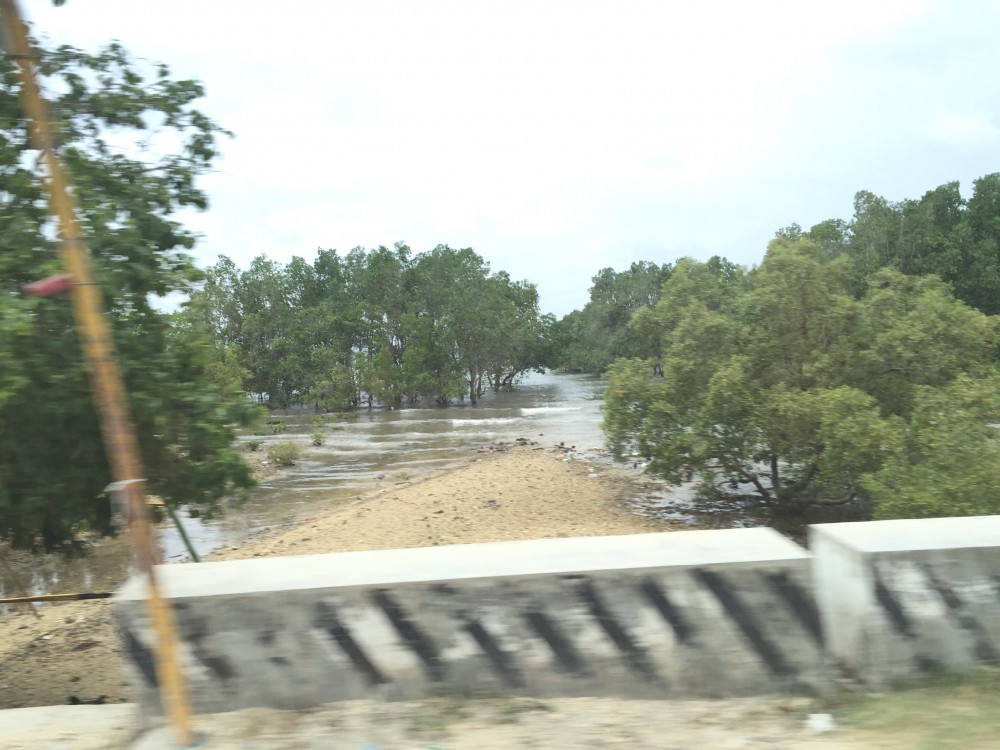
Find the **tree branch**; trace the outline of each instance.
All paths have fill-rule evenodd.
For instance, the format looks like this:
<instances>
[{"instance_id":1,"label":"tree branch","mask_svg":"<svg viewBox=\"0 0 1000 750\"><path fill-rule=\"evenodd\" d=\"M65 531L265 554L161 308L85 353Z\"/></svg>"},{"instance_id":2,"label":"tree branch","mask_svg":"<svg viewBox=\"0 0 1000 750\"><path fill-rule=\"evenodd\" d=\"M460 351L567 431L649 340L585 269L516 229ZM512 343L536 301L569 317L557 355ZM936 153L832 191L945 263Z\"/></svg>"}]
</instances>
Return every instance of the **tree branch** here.
<instances>
[{"instance_id":1,"label":"tree branch","mask_svg":"<svg viewBox=\"0 0 1000 750\"><path fill-rule=\"evenodd\" d=\"M820 507L836 507L849 504L855 501L858 497L857 493L852 491L844 498L836 500L824 501L818 500L809 502L808 505Z\"/></svg>"},{"instance_id":2,"label":"tree branch","mask_svg":"<svg viewBox=\"0 0 1000 750\"><path fill-rule=\"evenodd\" d=\"M773 502L773 498L771 494L761 483L757 475L748 475L740 473L740 477L743 481L752 483L755 487L763 499L765 503L769 504Z\"/></svg>"}]
</instances>

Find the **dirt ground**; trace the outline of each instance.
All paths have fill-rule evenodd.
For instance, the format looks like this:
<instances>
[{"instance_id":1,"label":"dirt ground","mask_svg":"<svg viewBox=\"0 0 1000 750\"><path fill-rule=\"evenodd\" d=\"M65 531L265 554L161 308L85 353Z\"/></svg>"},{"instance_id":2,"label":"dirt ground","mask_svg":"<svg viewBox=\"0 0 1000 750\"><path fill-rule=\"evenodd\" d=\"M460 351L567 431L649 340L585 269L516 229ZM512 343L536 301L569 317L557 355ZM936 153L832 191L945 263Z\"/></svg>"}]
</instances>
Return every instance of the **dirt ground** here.
<instances>
[{"instance_id":1,"label":"dirt ground","mask_svg":"<svg viewBox=\"0 0 1000 750\"><path fill-rule=\"evenodd\" d=\"M902 748L911 746L872 743L872 737L851 736L840 731L821 735L805 728L808 706L785 699L714 701L625 701L601 698L575 698L540 701L527 699L393 703L352 701L303 712L283 712L264 709L252 709L208 717L197 727L202 736L201 750L245 750L249 748L322 748L360 750L508 750L512 748L544 748L548 750L596 750L602 748L673 750L731 750L754 747L769 750L868 750L874 748ZM160 743L147 741L140 750L165 747Z\"/></svg>"}]
</instances>

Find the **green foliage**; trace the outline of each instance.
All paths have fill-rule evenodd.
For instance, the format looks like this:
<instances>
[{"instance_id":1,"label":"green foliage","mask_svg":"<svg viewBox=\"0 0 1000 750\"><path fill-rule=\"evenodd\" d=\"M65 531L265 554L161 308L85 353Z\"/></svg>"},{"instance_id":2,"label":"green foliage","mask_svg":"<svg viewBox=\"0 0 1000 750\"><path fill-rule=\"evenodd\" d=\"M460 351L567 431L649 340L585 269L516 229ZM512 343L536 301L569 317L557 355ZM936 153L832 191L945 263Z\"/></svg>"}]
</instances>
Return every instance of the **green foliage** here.
<instances>
[{"instance_id":1,"label":"green foliage","mask_svg":"<svg viewBox=\"0 0 1000 750\"><path fill-rule=\"evenodd\" d=\"M261 256L242 272L224 257L209 271L207 283L195 301L224 351L231 352L247 374L243 381L248 392L263 394L274 408L302 404L324 411L345 411L370 396L374 401L391 408L428 397L443 405L466 395L474 402L486 392L512 386L525 371L542 367L547 356L546 335L551 319L539 315L536 287L526 282L513 282L505 272L490 273L488 264L471 249L456 250L443 245L415 256L401 242L392 249L381 247L370 252L358 247L342 258L334 251L321 250L312 266L297 258L284 268Z\"/></svg>"},{"instance_id":2,"label":"green foliage","mask_svg":"<svg viewBox=\"0 0 1000 750\"><path fill-rule=\"evenodd\" d=\"M949 285L958 299L988 314L1000 313L1000 172L981 177L974 182L972 196L967 200L960 194L958 182L950 182L926 193L918 200L906 200L894 203L867 191L859 191L854 198L854 215L851 221L829 220L815 226L806 235L820 245L826 258L844 254L854 262L855 280L851 288L857 297L863 294L869 279L878 269L891 268L908 275L937 275Z\"/></svg>"},{"instance_id":3,"label":"green foliage","mask_svg":"<svg viewBox=\"0 0 1000 750\"><path fill-rule=\"evenodd\" d=\"M280 466L292 466L301 455L302 451L302 446L297 443L291 442L280 442L271 446L268 450L267 454L269 459Z\"/></svg>"},{"instance_id":4,"label":"green foliage","mask_svg":"<svg viewBox=\"0 0 1000 750\"><path fill-rule=\"evenodd\" d=\"M627 271L617 272L610 268L602 269L593 279L589 301L583 309L574 311L558 321L552 321L549 336L549 358L554 366L564 370L601 373L618 357L633 357L649 351L650 342L645 335L643 326L630 327L629 323L636 313L651 310L659 298L661 288L672 272L671 265L636 261Z\"/></svg>"},{"instance_id":5,"label":"green foliage","mask_svg":"<svg viewBox=\"0 0 1000 750\"><path fill-rule=\"evenodd\" d=\"M1000 436L995 424L1000 417L1000 382L997 378L978 380L963 375L942 388L918 387L909 426L902 440L879 469L861 479L863 486L877 502L874 515L879 518L976 515L1000 513Z\"/></svg>"},{"instance_id":6,"label":"green foliage","mask_svg":"<svg viewBox=\"0 0 1000 750\"><path fill-rule=\"evenodd\" d=\"M103 290L144 459L150 491L170 502L199 505L208 512L224 497L253 483L249 470L232 446L236 426L252 423L256 410L232 387L236 379L210 338L195 325L175 326L150 305L150 296L188 291L201 277L187 253L196 238L173 218L182 207L204 208L205 198L194 182L212 166L218 136L225 132L191 104L204 93L197 82L173 80L162 65L148 74L116 43L93 55L67 47L40 51L40 66L53 100L60 155L72 173L96 277ZM51 239L39 161L29 145L18 98L19 82L9 60L0 60L0 345L0 537L22 546L40 540L50 547L70 538L78 528L108 531L110 509L102 491L111 479L69 302L63 298L32 299L21 294L23 284L61 270ZM174 152L141 148L154 131L178 146Z\"/></svg>"},{"instance_id":7,"label":"green foliage","mask_svg":"<svg viewBox=\"0 0 1000 750\"><path fill-rule=\"evenodd\" d=\"M249 451L252 452L256 452L263 442L259 440L249 440L246 444Z\"/></svg>"},{"instance_id":8,"label":"green foliage","mask_svg":"<svg viewBox=\"0 0 1000 750\"><path fill-rule=\"evenodd\" d=\"M851 292L856 279L849 259L808 238L794 239L790 228L773 241L761 266L747 274L724 265L679 260L655 308L633 319L655 343L653 357L620 360L610 369L603 424L610 445L619 455L632 451L651 457L650 469L677 483L699 477L711 488L729 483L750 485L775 514L799 514L808 506L852 503L881 517L996 512L1000 505L997 430L989 425L999 417L994 358L998 339L995 321L955 300L946 285L933 277L911 277L885 268L871 277L860 300Z\"/></svg>"},{"instance_id":9,"label":"green foliage","mask_svg":"<svg viewBox=\"0 0 1000 750\"><path fill-rule=\"evenodd\" d=\"M320 431L315 431L311 436L311 442L314 447L318 447L323 445L325 441L325 434Z\"/></svg>"},{"instance_id":10,"label":"green foliage","mask_svg":"<svg viewBox=\"0 0 1000 750\"><path fill-rule=\"evenodd\" d=\"M274 435L281 434L287 431L288 427L287 419L270 415L266 419L266 423L269 433Z\"/></svg>"},{"instance_id":11,"label":"green foliage","mask_svg":"<svg viewBox=\"0 0 1000 750\"><path fill-rule=\"evenodd\" d=\"M347 410L355 399L358 390L353 370L341 362L337 362L330 367L325 377L315 376L313 385L307 392L304 399L306 403L310 403L316 408L331 410Z\"/></svg>"}]
</instances>

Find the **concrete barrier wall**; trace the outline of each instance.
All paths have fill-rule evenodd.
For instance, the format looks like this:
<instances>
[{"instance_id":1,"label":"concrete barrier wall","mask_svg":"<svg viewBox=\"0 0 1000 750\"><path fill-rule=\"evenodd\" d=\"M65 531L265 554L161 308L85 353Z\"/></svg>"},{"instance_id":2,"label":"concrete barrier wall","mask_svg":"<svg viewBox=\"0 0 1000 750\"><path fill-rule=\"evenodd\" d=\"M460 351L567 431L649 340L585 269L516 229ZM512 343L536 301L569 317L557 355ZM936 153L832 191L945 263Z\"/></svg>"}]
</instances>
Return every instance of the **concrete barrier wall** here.
<instances>
[{"instance_id":1,"label":"concrete barrier wall","mask_svg":"<svg viewBox=\"0 0 1000 750\"><path fill-rule=\"evenodd\" d=\"M179 622L183 656L197 711L210 712L262 705L293 709L353 698L407 699L437 694L608 695L643 697L715 697L796 690L823 690L829 683L821 620L811 593L809 554L771 529L736 529L612 537L559 539L167 566L159 570ZM133 581L116 597L115 608L139 700L149 709L158 710L150 631L143 604L143 586Z\"/></svg>"},{"instance_id":2,"label":"concrete barrier wall","mask_svg":"<svg viewBox=\"0 0 1000 750\"><path fill-rule=\"evenodd\" d=\"M878 687L896 678L938 668L965 669L977 663L1000 663L1000 516L815 525L810 530L810 548L814 556L815 589L831 654L845 670Z\"/></svg>"},{"instance_id":3,"label":"concrete barrier wall","mask_svg":"<svg viewBox=\"0 0 1000 750\"><path fill-rule=\"evenodd\" d=\"M293 709L353 698L408 699L438 694L611 695L626 697L715 697L802 690L823 691L843 672L877 686L920 671L1000 662L1000 516L817 525L810 529L811 554L770 529L697 531L615 537L559 539L167 566L159 569L167 596L178 616L184 664L199 712L223 711L259 705ZM137 700L151 710L160 710L142 584L133 580L116 596L115 607Z\"/></svg>"}]
</instances>

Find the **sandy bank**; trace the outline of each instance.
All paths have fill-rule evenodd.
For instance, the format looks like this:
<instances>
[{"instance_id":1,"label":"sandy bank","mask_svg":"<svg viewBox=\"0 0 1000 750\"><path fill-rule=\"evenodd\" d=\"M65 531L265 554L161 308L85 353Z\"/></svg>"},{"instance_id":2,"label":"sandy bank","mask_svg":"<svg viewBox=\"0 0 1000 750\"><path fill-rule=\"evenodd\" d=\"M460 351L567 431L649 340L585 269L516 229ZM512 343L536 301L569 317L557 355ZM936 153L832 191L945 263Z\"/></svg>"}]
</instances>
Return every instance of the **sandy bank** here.
<instances>
[{"instance_id":1,"label":"sandy bank","mask_svg":"<svg viewBox=\"0 0 1000 750\"><path fill-rule=\"evenodd\" d=\"M518 446L475 456L458 468L399 483L387 479L359 487L356 498L318 514L289 529L263 535L240 546L225 548L210 556L209 560L556 537L641 533L670 528L630 513L624 502L637 491L638 475L629 469L591 465L563 451L526 446ZM63 704L73 696L83 700L125 701L128 696L119 661L120 648L107 601L94 601L45 606L36 616L23 606L0 618L0 708ZM102 555L120 554L122 540L108 540L95 554Z\"/></svg>"},{"instance_id":2,"label":"sandy bank","mask_svg":"<svg viewBox=\"0 0 1000 750\"><path fill-rule=\"evenodd\" d=\"M490 454L479 455L457 468L406 482L377 483L375 488L321 516L310 518L291 530L214 553L209 559L237 559L246 557L412 547L539 538L628 534L670 529L665 525L630 513L625 502L637 492L637 473L623 468L599 466L576 459L572 452L518 446Z\"/></svg>"}]
</instances>

